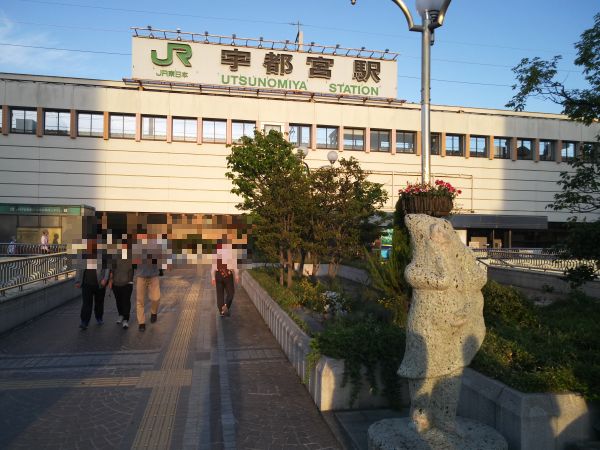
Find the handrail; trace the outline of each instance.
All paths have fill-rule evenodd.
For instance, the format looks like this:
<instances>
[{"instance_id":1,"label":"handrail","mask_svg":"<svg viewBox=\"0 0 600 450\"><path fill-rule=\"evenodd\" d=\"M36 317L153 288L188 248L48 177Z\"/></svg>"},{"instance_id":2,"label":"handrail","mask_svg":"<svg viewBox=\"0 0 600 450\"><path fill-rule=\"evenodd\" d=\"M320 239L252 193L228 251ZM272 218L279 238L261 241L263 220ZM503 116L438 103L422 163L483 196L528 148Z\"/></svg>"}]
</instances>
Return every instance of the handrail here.
<instances>
[{"instance_id":1,"label":"handrail","mask_svg":"<svg viewBox=\"0 0 600 450\"><path fill-rule=\"evenodd\" d=\"M479 261L487 260L487 266L506 267L533 270L558 273L563 273L569 269L573 269L585 261L574 259L565 259L560 252L552 249L542 248L473 248L471 249ZM595 275L600 277L600 272Z\"/></svg>"},{"instance_id":2,"label":"handrail","mask_svg":"<svg viewBox=\"0 0 600 450\"><path fill-rule=\"evenodd\" d=\"M8 289L18 288L22 290L24 286L35 282L44 281L52 278L57 279L62 275L67 275L74 271L71 256L65 252L22 258L20 257L8 258L4 260L0 261L0 295L3 297Z\"/></svg>"},{"instance_id":3,"label":"handrail","mask_svg":"<svg viewBox=\"0 0 600 450\"><path fill-rule=\"evenodd\" d=\"M30 256L66 252L67 248L67 244L49 244L45 246L41 244L18 243L14 242L0 242L0 256Z\"/></svg>"}]
</instances>

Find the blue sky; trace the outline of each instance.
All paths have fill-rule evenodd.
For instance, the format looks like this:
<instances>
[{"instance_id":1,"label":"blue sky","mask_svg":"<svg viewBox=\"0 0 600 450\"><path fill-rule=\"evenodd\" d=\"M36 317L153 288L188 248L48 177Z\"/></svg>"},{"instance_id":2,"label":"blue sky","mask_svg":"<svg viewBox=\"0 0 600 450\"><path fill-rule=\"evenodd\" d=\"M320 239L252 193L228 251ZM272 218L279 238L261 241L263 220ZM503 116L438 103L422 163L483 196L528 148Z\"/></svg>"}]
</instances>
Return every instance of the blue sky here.
<instances>
[{"instance_id":1,"label":"blue sky","mask_svg":"<svg viewBox=\"0 0 600 450\"><path fill-rule=\"evenodd\" d=\"M293 41L296 35L296 22L301 22L305 42L380 50L387 49L401 54L398 60L398 98L413 102L420 102L420 33L409 32L401 10L391 0L358 0L354 7L349 0L304 0L300 1L248 0L211 1L203 0L170 2L147 0L143 2L64 0L3 0L0 4L0 72L7 72L118 80L131 75L131 26L151 26L158 28L217 34ZM436 104L503 109L512 94L513 74L510 69L524 57L564 55L560 67L560 79L570 88L585 87L579 68L572 64L576 56L573 44L578 41L581 32L593 25L593 16L600 11L600 0L452 0L443 28L436 31L436 42L432 49L432 81L431 102ZM560 106L534 100L528 104L528 111L560 112ZM414 0L406 0L407 5L414 9Z\"/></svg>"}]
</instances>

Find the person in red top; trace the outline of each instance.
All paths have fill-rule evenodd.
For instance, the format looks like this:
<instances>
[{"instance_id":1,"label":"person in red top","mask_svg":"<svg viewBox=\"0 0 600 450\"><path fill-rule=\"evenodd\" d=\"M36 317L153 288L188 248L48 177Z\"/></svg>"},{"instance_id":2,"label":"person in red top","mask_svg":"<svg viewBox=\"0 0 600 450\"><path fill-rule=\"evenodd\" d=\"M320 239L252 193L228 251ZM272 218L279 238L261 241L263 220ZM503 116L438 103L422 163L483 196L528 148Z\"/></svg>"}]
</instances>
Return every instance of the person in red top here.
<instances>
[{"instance_id":1,"label":"person in red top","mask_svg":"<svg viewBox=\"0 0 600 450\"><path fill-rule=\"evenodd\" d=\"M229 316L235 292L235 283L239 282L239 276L237 264L237 259L232 244L225 233L217 244L216 254L214 255L211 270L211 284L216 287L217 301L217 308L221 316Z\"/></svg>"}]
</instances>

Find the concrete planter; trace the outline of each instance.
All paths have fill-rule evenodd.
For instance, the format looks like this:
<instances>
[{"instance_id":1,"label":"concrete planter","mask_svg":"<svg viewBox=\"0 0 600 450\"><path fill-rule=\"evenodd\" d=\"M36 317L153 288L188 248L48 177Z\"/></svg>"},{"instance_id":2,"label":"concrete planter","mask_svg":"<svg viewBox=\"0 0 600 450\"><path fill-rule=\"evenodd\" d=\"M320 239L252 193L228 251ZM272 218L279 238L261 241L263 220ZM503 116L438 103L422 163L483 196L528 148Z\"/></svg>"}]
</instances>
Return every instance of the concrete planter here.
<instances>
[{"instance_id":1,"label":"concrete planter","mask_svg":"<svg viewBox=\"0 0 600 450\"><path fill-rule=\"evenodd\" d=\"M510 450L565 450L571 443L595 439L593 423L600 420L600 408L588 405L582 397L574 394L524 393L515 390L500 382L467 368L464 373L458 412L460 416L476 420L492 427L502 434L508 441ZM310 350L310 339L246 271L242 276L242 285L268 325L300 377L304 377L307 355ZM317 407L322 411L349 409L350 386L341 387L344 366L343 361L322 357L312 372L307 387ZM354 404L352 409L365 409L386 406L386 401L381 396L373 396L365 387ZM356 268L348 272L358 279L364 279ZM409 396L405 390L405 404L409 407Z\"/></svg>"},{"instance_id":2,"label":"concrete planter","mask_svg":"<svg viewBox=\"0 0 600 450\"><path fill-rule=\"evenodd\" d=\"M296 324L252 277L249 272L243 271L241 279L242 285L295 369L299 377L304 379L307 366L307 356L310 351L310 337L299 328ZM307 387L317 407L322 411L350 409L351 388L349 384L342 388L342 382L345 362L323 356L309 375L309 381ZM370 393L366 379L362 389L353 405L353 409L366 409L386 406L387 402L384 397ZM403 397L408 399L408 394Z\"/></svg>"}]
</instances>

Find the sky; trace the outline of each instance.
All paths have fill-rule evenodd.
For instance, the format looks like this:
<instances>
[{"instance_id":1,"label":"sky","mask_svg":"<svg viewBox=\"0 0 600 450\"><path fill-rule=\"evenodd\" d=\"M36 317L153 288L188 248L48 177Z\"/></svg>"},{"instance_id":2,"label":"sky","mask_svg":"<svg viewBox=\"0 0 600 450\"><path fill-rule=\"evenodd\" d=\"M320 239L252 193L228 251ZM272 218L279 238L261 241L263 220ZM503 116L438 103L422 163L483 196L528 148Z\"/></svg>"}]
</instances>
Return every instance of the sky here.
<instances>
[{"instance_id":1,"label":"sky","mask_svg":"<svg viewBox=\"0 0 600 450\"><path fill-rule=\"evenodd\" d=\"M174 3L155 0L140 2L108 0L0 0L0 72L116 80L131 77L131 26L151 27L219 35L295 41L299 22L306 42L376 50L388 50L398 53L398 99L420 103L420 75L421 33L409 31L402 11L391 0L358 0L353 7L350 0L227 0L180 0ZM573 64L576 54L575 44L584 30L592 27L594 15L600 13L600 0L452 0L443 27L436 30L431 56L431 104L503 109L513 94L514 75L511 70L522 58L539 56L544 59L560 54L559 79L569 88L587 87L580 68ZM559 105L533 99L527 105L527 111L557 113L562 112ZM418 24L420 20L414 8L414 0L405 0Z\"/></svg>"}]
</instances>

